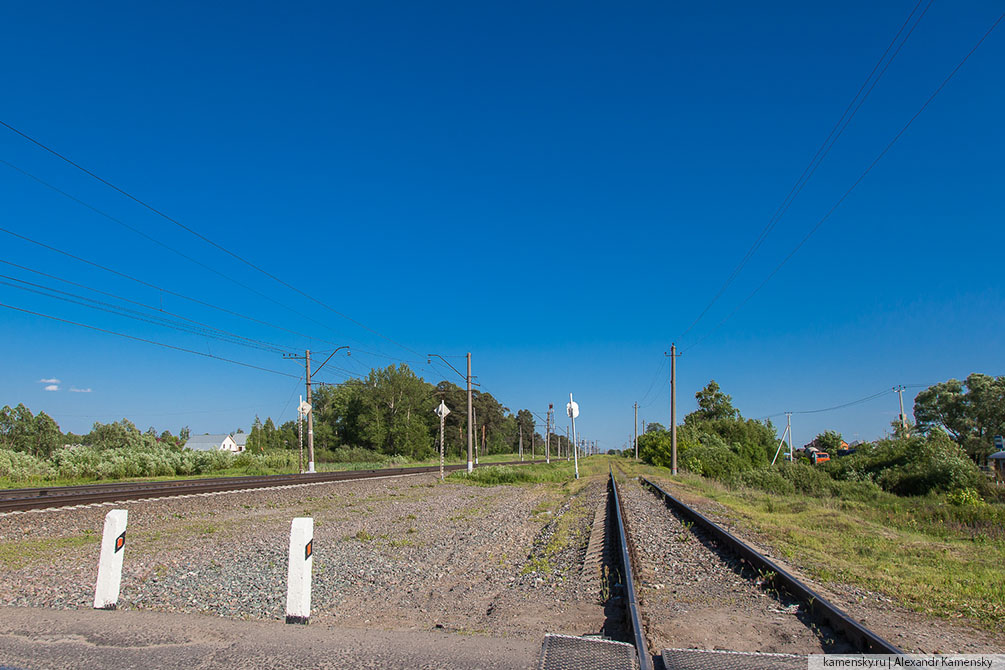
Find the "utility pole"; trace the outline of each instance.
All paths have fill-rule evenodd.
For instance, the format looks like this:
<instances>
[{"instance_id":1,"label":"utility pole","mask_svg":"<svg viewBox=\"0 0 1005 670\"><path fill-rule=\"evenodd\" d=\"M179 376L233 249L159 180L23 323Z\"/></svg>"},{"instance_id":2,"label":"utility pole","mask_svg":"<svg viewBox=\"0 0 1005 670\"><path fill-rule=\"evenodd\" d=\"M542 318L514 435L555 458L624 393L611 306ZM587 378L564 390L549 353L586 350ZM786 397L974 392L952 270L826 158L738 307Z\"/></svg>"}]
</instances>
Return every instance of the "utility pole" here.
<instances>
[{"instance_id":1,"label":"utility pole","mask_svg":"<svg viewBox=\"0 0 1005 670\"><path fill-rule=\"evenodd\" d=\"M349 350L349 345L343 345L333 350L326 360L312 372L311 367L311 354L310 350L306 350L304 359L306 368L305 375L306 393L308 406L312 406L312 375L320 371L331 359L337 352L343 349ZM308 441L308 472L314 473L313 415L313 409L308 409L307 413L308 429L307 433ZM284 354L283 358L298 360L298 356L291 354ZM351 355L351 351L347 351L347 355Z\"/></svg>"},{"instance_id":2,"label":"utility pole","mask_svg":"<svg viewBox=\"0 0 1005 670\"><path fill-rule=\"evenodd\" d=\"M677 438L676 415L676 358L678 355L676 351L675 343L672 343L670 353L665 355L671 357L670 394L671 449L671 468L673 476L678 474L677 461Z\"/></svg>"},{"instance_id":3,"label":"utility pole","mask_svg":"<svg viewBox=\"0 0 1005 670\"><path fill-rule=\"evenodd\" d=\"M308 411L307 415L308 425L307 436L308 434L308 472L314 473L314 454L313 431L313 411ZM311 377L311 367L310 350L308 349L305 354L306 366L306 389L307 403L312 406Z\"/></svg>"},{"instance_id":4,"label":"utility pole","mask_svg":"<svg viewBox=\"0 0 1005 670\"><path fill-rule=\"evenodd\" d=\"M486 454L486 426L482 424L482 433L481 452Z\"/></svg>"},{"instance_id":5,"label":"utility pole","mask_svg":"<svg viewBox=\"0 0 1005 670\"><path fill-rule=\"evenodd\" d=\"M566 455L567 461L570 460L571 456L570 452L572 448L572 445L569 439L569 428L567 425L566 430Z\"/></svg>"},{"instance_id":6,"label":"utility pole","mask_svg":"<svg viewBox=\"0 0 1005 670\"><path fill-rule=\"evenodd\" d=\"M553 408L553 404L549 404L549 407L546 416L546 463L550 463L550 439L551 419Z\"/></svg>"},{"instance_id":7,"label":"utility pole","mask_svg":"<svg viewBox=\"0 0 1005 670\"><path fill-rule=\"evenodd\" d=\"M794 451L792 434L791 429L791 412L786 412L787 420L787 428L789 443L789 459L791 463L794 459Z\"/></svg>"},{"instance_id":8,"label":"utility pole","mask_svg":"<svg viewBox=\"0 0 1005 670\"><path fill-rule=\"evenodd\" d=\"M635 458L637 461L639 457L638 450L638 404L636 401L634 404L635 421L634 419L634 439L633 441L635 454Z\"/></svg>"},{"instance_id":9,"label":"utility pole","mask_svg":"<svg viewBox=\"0 0 1005 670\"><path fill-rule=\"evenodd\" d=\"M472 399L471 364L471 354L469 351L466 356L467 360L467 373L466 377L467 385L467 390L468 440L468 447L467 470L469 474L473 472L472 454L473 432L472 416L473 412Z\"/></svg>"},{"instance_id":10,"label":"utility pole","mask_svg":"<svg viewBox=\"0 0 1005 670\"><path fill-rule=\"evenodd\" d=\"M900 419L902 429L906 437L908 430L908 425L906 416L904 411L903 394L905 388L902 384L896 387L893 387L893 391L897 392L899 396L900 410Z\"/></svg>"},{"instance_id":11,"label":"utility pole","mask_svg":"<svg viewBox=\"0 0 1005 670\"><path fill-rule=\"evenodd\" d=\"M519 450L520 460L522 461L524 460L523 453L523 445L522 428L522 424L519 427Z\"/></svg>"},{"instance_id":12,"label":"utility pole","mask_svg":"<svg viewBox=\"0 0 1005 670\"><path fill-rule=\"evenodd\" d=\"M301 408L303 404L303 396L300 396L300 406L298 406L298 422L299 444L299 472L303 474L303 414Z\"/></svg>"},{"instance_id":13,"label":"utility pole","mask_svg":"<svg viewBox=\"0 0 1005 670\"><path fill-rule=\"evenodd\" d=\"M467 472L470 474L473 470L474 433L474 421L472 399L471 352L466 353L467 369L467 375L463 374L459 371L445 358L441 355L437 354L427 354L427 363L431 363L431 357L438 357L457 374L466 381L467 393Z\"/></svg>"}]
</instances>

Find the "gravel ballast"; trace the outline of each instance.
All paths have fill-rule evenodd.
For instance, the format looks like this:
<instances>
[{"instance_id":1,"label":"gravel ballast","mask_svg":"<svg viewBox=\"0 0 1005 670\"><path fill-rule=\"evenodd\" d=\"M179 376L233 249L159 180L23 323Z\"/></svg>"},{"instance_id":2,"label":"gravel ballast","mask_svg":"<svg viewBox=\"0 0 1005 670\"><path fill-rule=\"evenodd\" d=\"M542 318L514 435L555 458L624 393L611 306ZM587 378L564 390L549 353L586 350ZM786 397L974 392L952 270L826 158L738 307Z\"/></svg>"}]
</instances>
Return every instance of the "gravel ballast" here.
<instances>
[{"instance_id":1,"label":"gravel ballast","mask_svg":"<svg viewBox=\"0 0 1005 670\"><path fill-rule=\"evenodd\" d=\"M673 514L663 503L633 480L628 480L620 487L626 519L635 554L638 588L650 649L687 648L778 653L836 653L853 651L829 630L817 628L798 602L779 597L775 591L761 588L763 578L729 554L719 550L712 541Z\"/></svg>"},{"instance_id":2,"label":"gravel ballast","mask_svg":"<svg viewBox=\"0 0 1005 670\"><path fill-rule=\"evenodd\" d=\"M290 521L296 516L312 516L315 522L312 621L333 626L393 630L439 630L540 640L544 633L587 634L601 630L605 616L597 595L583 588L582 567L594 509L604 489L598 480L580 484L482 487L438 481L434 474L126 503L0 516L0 559L6 568L0 578L0 603L11 606L80 609L91 607L101 529L106 512L114 507L130 511L119 608L216 615L237 619L284 619Z\"/></svg>"}]
</instances>

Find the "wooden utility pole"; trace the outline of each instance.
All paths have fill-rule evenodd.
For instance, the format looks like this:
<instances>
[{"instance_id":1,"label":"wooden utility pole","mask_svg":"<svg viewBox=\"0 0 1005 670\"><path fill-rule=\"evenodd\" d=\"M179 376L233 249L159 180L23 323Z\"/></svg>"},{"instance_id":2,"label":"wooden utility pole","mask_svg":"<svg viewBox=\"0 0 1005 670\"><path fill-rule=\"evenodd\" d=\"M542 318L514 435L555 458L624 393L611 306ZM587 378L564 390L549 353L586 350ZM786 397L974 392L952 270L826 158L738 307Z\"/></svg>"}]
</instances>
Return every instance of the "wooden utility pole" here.
<instances>
[{"instance_id":1,"label":"wooden utility pole","mask_svg":"<svg viewBox=\"0 0 1005 670\"><path fill-rule=\"evenodd\" d=\"M902 385L893 388L893 390L898 393L900 406L900 419L902 429L906 437L908 431L908 424L906 415L904 411L903 392L906 388Z\"/></svg>"},{"instance_id":2,"label":"wooden utility pole","mask_svg":"<svg viewBox=\"0 0 1005 670\"><path fill-rule=\"evenodd\" d=\"M672 467L672 474L676 476L678 472L677 463L677 437L676 414L676 396L675 392L676 388L676 355L675 343L672 343L670 356L671 360L670 392L671 396L671 445L672 457L671 461Z\"/></svg>"},{"instance_id":3,"label":"wooden utility pole","mask_svg":"<svg viewBox=\"0 0 1005 670\"><path fill-rule=\"evenodd\" d=\"M349 350L349 345L344 345L336 348L320 366L312 372L311 365L311 354L310 350L305 350L305 378L307 405L312 407L312 375L320 371L331 359L337 352L343 349ZM314 458L313 407L306 412L308 427L307 435L308 449L308 472L314 472ZM284 354L284 358L299 360L299 357L293 354ZM352 354L348 350L347 355Z\"/></svg>"},{"instance_id":4,"label":"wooden utility pole","mask_svg":"<svg viewBox=\"0 0 1005 670\"><path fill-rule=\"evenodd\" d=\"M481 452L486 455L486 427L483 423L482 428L482 433Z\"/></svg>"},{"instance_id":5,"label":"wooden utility pole","mask_svg":"<svg viewBox=\"0 0 1005 670\"><path fill-rule=\"evenodd\" d=\"M553 405L549 404L548 411L546 415L546 463L550 463L550 436L551 418L553 409Z\"/></svg>"},{"instance_id":6,"label":"wooden utility pole","mask_svg":"<svg viewBox=\"0 0 1005 670\"><path fill-rule=\"evenodd\" d=\"M522 429L522 425L519 425L519 450L520 460L522 461L524 460L523 455L523 446Z\"/></svg>"},{"instance_id":7,"label":"wooden utility pole","mask_svg":"<svg viewBox=\"0 0 1005 670\"><path fill-rule=\"evenodd\" d=\"M787 420L787 426L786 430L788 434L789 444L789 460L791 463L794 459L794 454L793 441L791 429L791 419L792 413L790 412L786 412Z\"/></svg>"},{"instance_id":8,"label":"wooden utility pole","mask_svg":"<svg viewBox=\"0 0 1005 670\"><path fill-rule=\"evenodd\" d=\"M638 450L638 404L636 401L634 404L634 439L633 441L635 454L635 458L637 461L639 457Z\"/></svg>"},{"instance_id":9,"label":"wooden utility pole","mask_svg":"<svg viewBox=\"0 0 1005 670\"><path fill-rule=\"evenodd\" d=\"M313 422L313 411L312 409L307 412L307 420L308 428L307 432L308 440L308 472L314 473L314 445ZM306 366L306 391L307 403L312 406L311 375L311 365L310 350L308 349L305 354Z\"/></svg>"},{"instance_id":10,"label":"wooden utility pole","mask_svg":"<svg viewBox=\"0 0 1005 670\"><path fill-rule=\"evenodd\" d=\"M470 474L473 470L472 454L473 448L473 416L471 370L471 354L469 351L466 356L467 362L467 373L466 377L467 389L467 445L468 449L467 454L467 472Z\"/></svg>"}]
</instances>

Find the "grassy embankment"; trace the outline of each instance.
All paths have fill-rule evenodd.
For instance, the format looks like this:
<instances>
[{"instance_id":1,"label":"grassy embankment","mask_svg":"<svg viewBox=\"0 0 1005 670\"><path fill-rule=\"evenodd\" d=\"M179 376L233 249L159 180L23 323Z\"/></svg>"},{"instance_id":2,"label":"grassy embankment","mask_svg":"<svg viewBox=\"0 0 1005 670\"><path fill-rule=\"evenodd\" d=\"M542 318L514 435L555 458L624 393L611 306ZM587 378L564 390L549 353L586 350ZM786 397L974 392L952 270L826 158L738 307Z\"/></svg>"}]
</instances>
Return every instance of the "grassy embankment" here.
<instances>
[{"instance_id":1,"label":"grassy embankment","mask_svg":"<svg viewBox=\"0 0 1005 670\"><path fill-rule=\"evenodd\" d=\"M720 513L741 528L752 531L758 541L768 545L806 573L823 583L850 584L878 593L913 611L946 619L964 619L982 628L1000 631L1005 623L1005 505L975 501L968 504L955 504L943 494L909 498L881 492L869 500L774 493L743 487L731 488L713 480L690 475L671 476L667 469L645 466L621 459L617 460L628 473L650 475L670 485L684 500L702 498L716 502L726 510Z\"/></svg>"}]
</instances>

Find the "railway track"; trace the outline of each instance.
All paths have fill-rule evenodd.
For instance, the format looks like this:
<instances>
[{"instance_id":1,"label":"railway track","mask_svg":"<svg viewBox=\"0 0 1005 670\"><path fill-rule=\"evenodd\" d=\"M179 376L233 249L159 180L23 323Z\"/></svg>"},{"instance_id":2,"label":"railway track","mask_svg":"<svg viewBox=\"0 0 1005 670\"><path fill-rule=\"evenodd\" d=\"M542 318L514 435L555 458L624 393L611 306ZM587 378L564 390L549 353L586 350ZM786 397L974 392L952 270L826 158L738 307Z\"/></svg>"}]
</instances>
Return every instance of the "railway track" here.
<instances>
[{"instance_id":1,"label":"railway track","mask_svg":"<svg viewBox=\"0 0 1005 670\"><path fill-rule=\"evenodd\" d=\"M0 490L0 513L108 502L257 489L384 477L400 476L439 472L439 466L419 466L415 467L357 470L280 475L227 477L147 482L126 482L72 486L44 487ZM518 465L544 462L543 460L494 463L490 465ZM444 465L446 471L464 470L467 464Z\"/></svg>"},{"instance_id":2,"label":"railway track","mask_svg":"<svg viewBox=\"0 0 1005 670\"><path fill-rule=\"evenodd\" d=\"M616 553L620 555L620 599L635 650L635 666L640 670L662 667L668 670L689 670L723 668L805 668L807 655L727 651L720 647L728 640L726 631L718 631L717 649L664 649L654 657L649 650L647 642L647 616L652 617L656 612L643 612L636 586L640 570L640 564L627 518L622 488L612 468L609 479L609 494L613 501L610 509L614 519L610 541L618 544ZM724 551L749 566L748 574L756 574L760 587L780 598L795 600L815 625L825 626L842 637L845 646L859 653L902 655L902 651L852 618L772 561L714 522L672 495L653 481L640 476L639 484L663 502L670 511L685 521L684 528L689 532L701 533L714 540L721 559Z\"/></svg>"}]
</instances>

